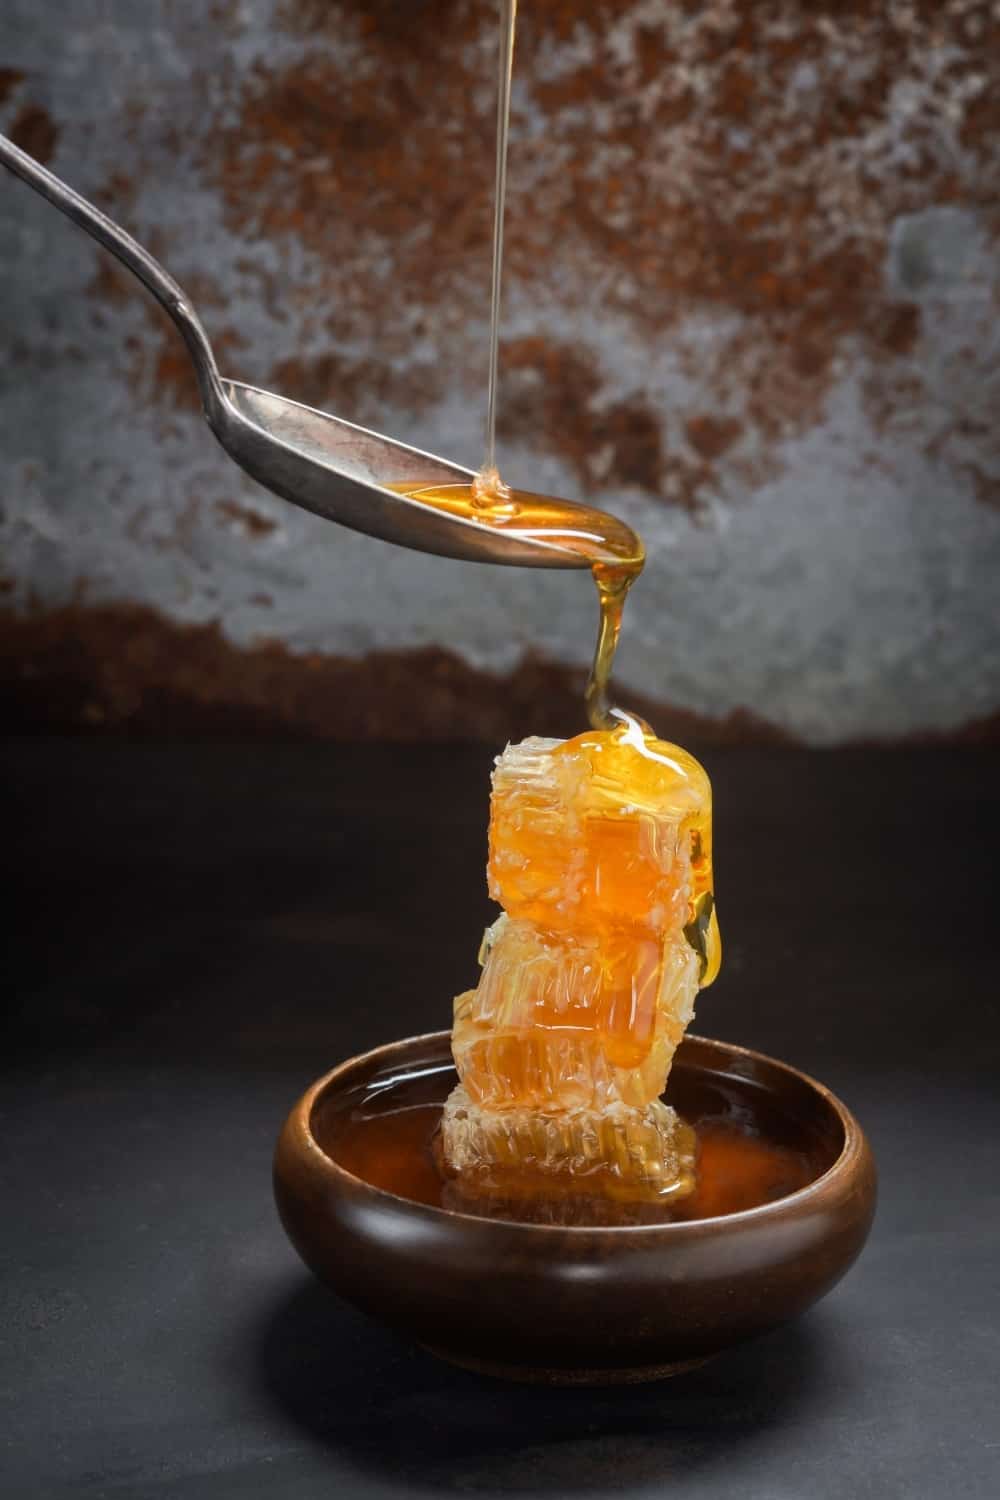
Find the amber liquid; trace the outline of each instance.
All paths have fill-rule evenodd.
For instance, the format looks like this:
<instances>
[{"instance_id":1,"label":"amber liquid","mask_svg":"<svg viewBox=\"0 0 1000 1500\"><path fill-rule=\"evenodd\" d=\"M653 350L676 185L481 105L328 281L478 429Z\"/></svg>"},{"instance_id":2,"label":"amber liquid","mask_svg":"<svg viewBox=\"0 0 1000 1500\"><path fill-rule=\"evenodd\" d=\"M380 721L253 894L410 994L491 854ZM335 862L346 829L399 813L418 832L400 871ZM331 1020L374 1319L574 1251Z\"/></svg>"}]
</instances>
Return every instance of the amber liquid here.
<instances>
[{"instance_id":1,"label":"amber liquid","mask_svg":"<svg viewBox=\"0 0 1000 1500\"><path fill-rule=\"evenodd\" d=\"M734 1083L680 1081L666 1096L695 1129L698 1156L695 1189L685 1199L631 1205L588 1194L585 1179L559 1184L549 1199L539 1194L537 1178L520 1192L515 1181L506 1192L483 1193L456 1181L441 1169L436 1139L443 1100L454 1082L454 1072L446 1067L428 1074L400 1078L359 1098L352 1108L312 1120L320 1146L356 1177L408 1200L486 1217L571 1224L619 1225L697 1220L731 1214L772 1202L809 1184L832 1164L838 1144L818 1137L803 1141L802 1128L762 1103L757 1090Z\"/></svg>"},{"instance_id":2,"label":"amber liquid","mask_svg":"<svg viewBox=\"0 0 1000 1500\"><path fill-rule=\"evenodd\" d=\"M491 291L491 320L485 453L482 467L474 489L484 502L506 498L497 467L495 448L500 310L510 102L516 19L517 0L501 0L501 18L498 69L496 158Z\"/></svg>"},{"instance_id":3,"label":"amber liquid","mask_svg":"<svg viewBox=\"0 0 1000 1500\"><path fill-rule=\"evenodd\" d=\"M554 549L572 554L589 564L598 593L600 612L598 637L585 695L589 722L597 729L615 728L620 716L612 707L609 695L610 676L620 634L625 598L644 565L645 554L641 539L623 522L606 513L574 502L507 488L493 506L484 505L482 489L475 485L411 486L396 483L389 487L437 510L497 527L517 538L546 544Z\"/></svg>"}]
</instances>

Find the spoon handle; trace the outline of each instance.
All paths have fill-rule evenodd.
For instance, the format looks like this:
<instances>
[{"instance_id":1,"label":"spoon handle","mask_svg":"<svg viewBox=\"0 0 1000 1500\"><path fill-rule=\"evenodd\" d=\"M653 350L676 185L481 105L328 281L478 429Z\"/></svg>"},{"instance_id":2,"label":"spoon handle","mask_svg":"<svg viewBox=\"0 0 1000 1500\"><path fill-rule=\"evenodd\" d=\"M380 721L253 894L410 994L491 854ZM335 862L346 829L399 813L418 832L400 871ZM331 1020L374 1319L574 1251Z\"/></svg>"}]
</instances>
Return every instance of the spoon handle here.
<instances>
[{"instance_id":1,"label":"spoon handle","mask_svg":"<svg viewBox=\"0 0 1000 1500\"><path fill-rule=\"evenodd\" d=\"M152 255L130 235L100 210L4 136L0 134L0 162L118 258L155 296L179 329L195 367L203 404L210 419L219 402L218 371L206 332L183 290Z\"/></svg>"}]
</instances>

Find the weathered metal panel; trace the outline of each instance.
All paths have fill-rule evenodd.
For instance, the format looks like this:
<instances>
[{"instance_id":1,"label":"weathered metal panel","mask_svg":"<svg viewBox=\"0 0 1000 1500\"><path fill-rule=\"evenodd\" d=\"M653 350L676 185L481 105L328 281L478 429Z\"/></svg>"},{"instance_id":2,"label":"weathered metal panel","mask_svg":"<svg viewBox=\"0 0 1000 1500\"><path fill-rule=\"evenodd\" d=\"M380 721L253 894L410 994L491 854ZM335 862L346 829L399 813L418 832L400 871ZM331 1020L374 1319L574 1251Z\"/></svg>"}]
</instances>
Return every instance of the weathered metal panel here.
<instances>
[{"instance_id":1,"label":"weathered metal panel","mask_svg":"<svg viewBox=\"0 0 1000 1500\"><path fill-rule=\"evenodd\" d=\"M623 512L646 536L651 560L627 620L621 678L648 697L718 720L742 709L812 743L956 730L1000 707L1000 452L995 429L1000 397L1000 5L982 0L676 0L522 0L513 114L500 453L511 481L595 499ZM226 371L476 464L483 422L496 7L481 1L115 0L63 7L5 0L0 49L0 126L119 218L160 255L200 305ZM504 672L530 647L575 666L590 652L595 606L584 578L479 570L397 552L296 513L236 473L203 428L180 341L140 288L19 184L0 182L4 588L12 608L147 604L175 622L218 622L236 647L270 637L297 653L360 654L452 645L472 668Z\"/></svg>"}]
</instances>

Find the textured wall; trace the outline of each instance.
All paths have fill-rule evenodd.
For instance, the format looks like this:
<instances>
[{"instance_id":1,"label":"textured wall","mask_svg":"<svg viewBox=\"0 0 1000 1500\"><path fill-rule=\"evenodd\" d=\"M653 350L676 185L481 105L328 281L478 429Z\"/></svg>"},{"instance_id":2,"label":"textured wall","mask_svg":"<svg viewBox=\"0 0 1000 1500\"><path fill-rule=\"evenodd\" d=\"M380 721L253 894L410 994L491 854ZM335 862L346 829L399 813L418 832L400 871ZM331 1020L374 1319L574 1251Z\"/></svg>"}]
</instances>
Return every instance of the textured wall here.
<instances>
[{"instance_id":1,"label":"textured wall","mask_svg":"<svg viewBox=\"0 0 1000 1500\"><path fill-rule=\"evenodd\" d=\"M996 436L1000 375L1000 4L977 0L522 0L513 116L501 436L507 478L596 500L621 511L646 536L651 560L627 621L620 679L649 698L715 721L744 714L814 743L958 730L1000 708L1000 446ZM199 304L225 370L475 465L482 441L496 10L487 0L144 0L56 6L5 0L0 50L0 126L104 206L158 253ZM157 308L107 257L18 184L0 182L2 547L8 630L35 649L13 617L59 609L62 633L85 639L88 617L124 622L101 639L112 656L130 618L103 605L150 605L173 623L221 623L212 650L272 639L309 662L452 645L465 680L509 670L527 650L578 669L590 651L595 607L585 578L482 570L410 555L335 530L262 493L230 466L201 423L181 346ZM158 671L152 650L129 666L133 695ZM378 695L378 663L363 678Z\"/></svg>"}]
</instances>

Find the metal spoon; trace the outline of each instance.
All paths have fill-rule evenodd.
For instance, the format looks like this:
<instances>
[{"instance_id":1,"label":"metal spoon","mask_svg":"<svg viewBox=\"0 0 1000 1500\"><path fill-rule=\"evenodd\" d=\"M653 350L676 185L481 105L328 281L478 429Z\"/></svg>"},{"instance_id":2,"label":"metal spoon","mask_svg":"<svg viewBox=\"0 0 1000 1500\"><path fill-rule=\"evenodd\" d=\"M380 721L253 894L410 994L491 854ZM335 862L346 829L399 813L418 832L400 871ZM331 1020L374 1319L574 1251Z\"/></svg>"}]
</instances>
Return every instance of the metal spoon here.
<instances>
[{"instance_id":1,"label":"metal spoon","mask_svg":"<svg viewBox=\"0 0 1000 1500\"><path fill-rule=\"evenodd\" d=\"M195 367L205 416L215 436L232 459L261 484L288 501L339 524L409 548L462 560L552 568L588 567L587 558L560 546L558 540L526 535L435 509L386 488L395 484L411 488L472 484L473 471L260 388L221 377L205 330L181 287L143 247L96 207L4 137L0 135L0 162L112 253L151 290L179 329Z\"/></svg>"}]
</instances>

